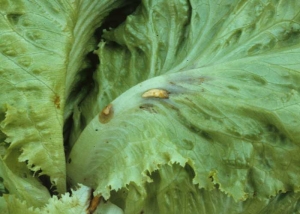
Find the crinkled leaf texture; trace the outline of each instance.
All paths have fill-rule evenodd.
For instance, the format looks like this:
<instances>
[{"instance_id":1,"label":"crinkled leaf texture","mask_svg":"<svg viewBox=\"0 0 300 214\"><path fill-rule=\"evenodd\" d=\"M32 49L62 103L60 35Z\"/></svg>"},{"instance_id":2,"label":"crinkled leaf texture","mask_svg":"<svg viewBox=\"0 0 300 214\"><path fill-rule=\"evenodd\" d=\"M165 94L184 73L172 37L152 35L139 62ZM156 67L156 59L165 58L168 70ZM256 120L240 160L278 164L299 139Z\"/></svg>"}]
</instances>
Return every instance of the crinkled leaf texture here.
<instances>
[{"instance_id":1,"label":"crinkled leaf texture","mask_svg":"<svg viewBox=\"0 0 300 214\"><path fill-rule=\"evenodd\" d=\"M9 158L11 154L21 162L27 162L27 166L33 171L37 171L42 170L41 174L49 175L51 180L59 192L65 192L65 163L62 134L62 114L64 106L64 84L66 72L67 55L70 44L70 39L71 35L67 27L70 23L66 10L70 9L67 3L60 5L56 2L36 1L14 1L0 0L0 19L0 61L1 65L0 72L0 83L4 93L0 93L1 133L1 147L6 147L5 158ZM19 155L15 156L15 150L19 152Z\"/></svg>"},{"instance_id":2,"label":"crinkled leaf texture","mask_svg":"<svg viewBox=\"0 0 300 214\"><path fill-rule=\"evenodd\" d=\"M0 158L0 175L2 179L5 188L4 189L3 193L6 194L8 193L17 197L18 199L23 200L30 206L40 207L46 203L50 199L50 194L46 188L46 187L41 184L36 178L32 176L32 174L28 168L27 168L25 163L21 163L16 160L19 154L16 151L11 153L5 161ZM13 204L10 205L14 206ZM1 205L0 208L1 211Z\"/></svg>"},{"instance_id":3,"label":"crinkled leaf texture","mask_svg":"<svg viewBox=\"0 0 300 214\"><path fill-rule=\"evenodd\" d=\"M271 0L260 1L230 0L224 1L206 0L176 1L145 1L135 13L127 18L126 22L115 30L106 33L106 41L101 43L97 52L102 60L97 75L99 83L99 89L82 103L81 117L90 122L80 135L69 156L67 167L68 178L72 184L82 183L95 189L94 195L101 194L106 200L110 198L128 213L136 213L153 208L159 213L194 213L202 209L204 213L278 213L288 210L293 214L299 211L300 161L300 1L291 1L287 2Z\"/></svg>"},{"instance_id":4,"label":"crinkled leaf texture","mask_svg":"<svg viewBox=\"0 0 300 214\"><path fill-rule=\"evenodd\" d=\"M30 207L26 201L22 201L13 195L5 195L4 198L8 204L7 208L2 214L10 213L37 214L45 214L49 213L54 214L81 214L88 213L87 210L89 206L91 189L88 187L80 185L76 190L72 190L72 196L68 193L62 195L60 199L55 196L49 199L44 207L38 208Z\"/></svg>"},{"instance_id":5,"label":"crinkled leaf texture","mask_svg":"<svg viewBox=\"0 0 300 214\"><path fill-rule=\"evenodd\" d=\"M41 207L47 202L50 196L48 189L41 184L38 176L43 175L49 177L52 184L52 188L60 194L66 192L66 174L65 155L63 141L63 127L64 121L72 111L71 106L76 105L78 99L70 98L76 85L79 80L80 70L86 67L85 58L87 53L97 47L96 42L92 39L95 29L101 25L105 16L113 9L124 4L122 1L68 0L41 1L33 0L0 0L0 83L2 90L0 94L0 179L1 187L0 194L7 193L14 195L6 198L16 197L29 207ZM1 198L0 209L5 206L5 200ZM15 205L10 203L8 209ZM66 106L66 98L70 99ZM11 213L20 213L15 211Z\"/></svg>"}]
</instances>

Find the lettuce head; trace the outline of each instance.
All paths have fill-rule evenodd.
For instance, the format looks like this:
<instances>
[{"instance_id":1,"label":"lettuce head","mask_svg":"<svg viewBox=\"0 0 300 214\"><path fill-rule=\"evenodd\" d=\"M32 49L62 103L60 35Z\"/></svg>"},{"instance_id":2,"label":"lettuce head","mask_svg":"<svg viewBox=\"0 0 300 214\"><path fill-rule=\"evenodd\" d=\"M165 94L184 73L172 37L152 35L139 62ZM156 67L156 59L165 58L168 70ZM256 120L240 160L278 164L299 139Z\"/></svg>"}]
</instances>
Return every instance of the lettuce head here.
<instances>
[{"instance_id":1,"label":"lettuce head","mask_svg":"<svg viewBox=\"0 0 300 214\"><path fill-rule=\"evenodd\" d=\"M133 0L129 1L113 0L57 0L53 1L39 0L0 0L0 81L2 88L0 95L0 213L130 213L180 213L231 214L300 213L300 5L300 1L256 0Z\"/></svg>"}]
</instances>

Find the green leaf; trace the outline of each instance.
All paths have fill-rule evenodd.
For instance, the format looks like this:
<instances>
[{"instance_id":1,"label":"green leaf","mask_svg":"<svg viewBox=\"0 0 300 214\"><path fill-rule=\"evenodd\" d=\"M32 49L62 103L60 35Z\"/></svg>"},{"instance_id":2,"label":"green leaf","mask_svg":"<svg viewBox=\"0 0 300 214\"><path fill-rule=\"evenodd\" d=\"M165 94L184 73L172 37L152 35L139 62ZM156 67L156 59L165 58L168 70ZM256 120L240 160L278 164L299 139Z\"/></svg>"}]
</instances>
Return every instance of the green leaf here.
<instances>
[{"instance_id":1,"label":"green leaf","mask_svg":"<svg viewBox=\"0 0 300 214\"><path fill-rule=\"evenodd\" d=\"M51 197L44 206L40 208L36 208L29 206L26 201L22 201L13 195L5 195L4 197L8 205L7 213L13 213L20 214L18 213L29 214L46 214L50 213L59 214L67 214L82 213L86 213L89 205L89 201L91 189L85 186L81 185L76 190L72 190L72 196L68 193L62 195L60 199L55 196Z\"/></svg>"},{"instance_id":2,"label":"green leaf","mask_svg":"<svg viewBox=\"0 0 300 214\"><path fill-rule=\"evenodd\" d=\"M221 1L196 0L190 1L169 1L144 1L142 6L118 28L106 34L107 43L100 43L99 54L102 60L97 74L100 81L98 91L93 95L97 100L86 100L86 109L82 114L87 122L93 117L76 142L70 154L67 167L68 177L71 183L82 183L95 189L94 194L100 194L106 199L110 198L111 190L134 187L140 191L137 197L154 197L161 192L151 193L142 190L147 183L152 181L150 174L167 164L172 166L176 163L183 167L190 167L193 172L192 183L202 190L217 192L231 197L226 207L242 201L254 200L265 201L274 197L274 202L285 196L279 194L289 192L292 196L291 203L296 204L300 183L299 174L300 128L300 86L300 29L299 2L261 1ZM152 37L159 30L166 33L159 34L159 40ZM256 209L262 211L266 205L258 203ZM178 5L188 5L184 10L174 9ZM179 21L174 29L172 22L175 16ZM156 208L162 213L167 213L168 208ZM156 13L166 19L154 19ZM175 36L179 31L185 34ZM163 49L160 53L155 47ZM169 205L176 206L175 202Z\"/></svg>"},{"instance_id":3,"label":"green leaf","mask_svg":"<svg viewBox=\"0 0 300 214\"><path fill-rule=\"evenodd\" d=\"M71 19L73 23L72 33L72 44L67 57L68 59L67 70L65 82L66 86L66 105L64 115L64 119L67 119L73 112L73 108L87 95L91 83L86 83L87 76L91 76L93 71L91 71L92 62L88 59L87 54L94 51L97 47L97 40L94 35L97 28L98 28L103 24L104 20L112 10L127 4L129 3L117 0L101 0L103 1L91 0L86 1L78 0L73 3L73 11L69 11L72 15Z\"/></svg>"},{"instance_id":4,"label":"green leaf","mask_svg":"<svg viewBox=\"0 0 300 214\"><path fill-rule=\"evenodd\" d=\"M74 105L79 102L81 94L77 98L71 97L80 79L80 71L86 68L86 55L96 47L96 43L93 37L96 28L100 26L110 11L124 3L120 1L98 1L94 0L84 1L78 0L74 1L58 0L52 1L18 0L14 1L0 0L0 83L3 91L0 95L0 148L1 162L0 171L4 186L10 193L15 195L18 199L23 200L30 206L41 207L50 196L47 189L39 183L38 176L44 175L49 176L52 186L47 186L63 194L66 190L66 175L65 154L63 142L63 126L65 121L71 113ZM24 179L24 172L29 179ZM33 190L26 192L26 187ZM65 105L68 98L68 106Z\"/></svg>"},{"instance_id":5,"label":"green leaf","mask_svg":"<svg viewBox=\"0 0 300 214\"><path fill-rule=\"evenodd\" d=\"M262 63L253 57L248 66L244 59L243 65L245 69L238 69L239 61L157 77L146 81L132 88L112 102L111 117L106 121L102 121L103 112L93 119L74 146L70 156L71 161L68 173L70 178L77 182L82 182L97 188L96 192L108 197L109 185L113 189L118 189L131 182L135 182L139 185L147 180L146 171L153 172L161 164L178 162L182 166L188 163L194 168L196 176L193 181L200 186L209 189L216 183L220 184L220 189L231 195L237 200L244 200L254 194L262 198L276 195L278 191L297 190L300 184L297 176L298 166L299 138L299 105L300 98L296 82L299 75L293 71L281 71L273 72L264 58ZM142 97L143 93L154 88L164 89L170 93L168 99L152 97ZM288 74L296 84L279 84L285 80L284 74ZM269 185L260 187L264 180L268 180ZM262 75L262 72L271 72L272 75ZM111 167L106 167L108 159ZM264 84L255 80L262 80ZM211 182L210 175L215 182Z\"/></svg>"},{"instance_id":6,"label":"green leaf","mask_svg":"<svg viewBox=\"0 0 300 214\"><path fill-rule=\"evenodd\" d=\"M190 10L188 2L184 1L160 1L144 1L137 9L134 13L130 14L122 24L114 30L109 31L105 30L103 33L103 39L99 44L99 48L94 52L98 55L101 62L96 72L94 77L96 84L93 91L80 104L78 108L74 110L74 117L78 124L76 124L77 128L73 133L80 134L82 130L98 112L124 91L144 80L157 76L166 72L182 60L174 55L177 50L179 44L184 41L186 24L188 24ZM76 140L78 136L74 136L71 142ZM165 28L165 26L170 26L170 28Z\"/></svg>"},{"instance_id":7,"label":"green leaf","mask_svg":"<svg viewBox=\"0 0 300 214\"><path fill-rule=\"evenodd\" d=\"M185 1L187 0L167 1L161 0L157 1L144 1L133 14L129 15L125 22L117 28L109 31L105 31L103 41L99 43L99 49L95 51L99 56L101 62L94 78L98 83L93 92L81 103L79 108L74 110L76 117L80 124L75 132L80 132L92 119L98 112L125 91L144 80L167 73L172 73L229 61L289 48L291 46L298 43L299 27L298 2L292 2L287 5L273 0L261 1L229 0L220 2L215 0L211 1L201 0Z\"/></svg>"},{"instance_id":8,"label":"green leaf","mask_svg":"<svg viewBox=\"0 0 300 214\"><path fill-rule=\"evenodd\" d=\"M269 199L259 200L257 198L235 203L233 198L228 196L217 189L212 190L210 191L198 188L192 181L194 174L192 169L188 166L183 168L176 164L172 165L164 165L158 170L152 173L151 176L153 183L146 183L142 188L138 188L133 184L131 184L127 187L122 189L117 192L113 192L110 201L123 208L125 213L202 213L237 214L241 213L249 214L254 213L258 214L273 213L279 214L282 213L298 213L300 194L288 192L286 193L281 193L276 196Z\"/></svg>"},{"instance_id":9,"label":"green leaf","mask_svg":"<svg viewBox=\"0 0 300 214\"><path fill-rule=\"evenodd\" d=\"M65 162L63 146L62 131L63 120L62 115L64 107L64 84L66 72L67 56L70 44L71 34L68 30L69 23L67 10L72 8L65 2L54 2L50 3L45 1L24 1L20 0L12 2L11 1L1 0L0 33L0 60L1 64L0 73L0 81L5 93L1 93L0 98L0 110L1 114L5 113L5 118L1 123L1 133L5 136L6 150L5 158L9 158L10 154L15 150L22 151L21 155L17 159L22 162L27 162L28 168L35 172L41 170L41 174L45 174L50 176L52 182L56 185L59 192L65 192Z\"/></svg>"},{"instance_id":10,"label":"green leaf","mask_svg":"<svg viewBox=\"0 0 300 214\"><path fill-rule=\"evenodd\" d=\"M20 163L17 158L20 154L15 151L10 154L6 160L0 160L0 176L2 180L5 190L1 196L9 194L16 196L20 199L25 201L29 206L40 207L44 205L51 197L46 187L41 184L37 177L32 176L32 174L28 168L27 168L25 163Z\"/></svg>"}]
</instances>

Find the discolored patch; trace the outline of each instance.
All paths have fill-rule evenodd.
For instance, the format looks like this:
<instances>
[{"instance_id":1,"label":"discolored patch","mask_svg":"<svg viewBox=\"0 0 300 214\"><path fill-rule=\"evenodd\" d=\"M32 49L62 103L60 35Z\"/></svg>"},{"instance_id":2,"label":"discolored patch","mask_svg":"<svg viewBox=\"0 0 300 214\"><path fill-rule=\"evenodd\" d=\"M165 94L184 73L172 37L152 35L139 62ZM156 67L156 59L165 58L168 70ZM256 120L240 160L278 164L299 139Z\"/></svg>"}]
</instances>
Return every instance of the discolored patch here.
<instances>
[{"instance_id":1,"label":"discolored patch","mask_svg":"<svg viewBox=\"0 0 300 214\"><path fill-rule=\"evenodd\" d=\"M112 104L110 104L106 106L100 113L98 117L100 123L106 123L110 121L113 115L113 108Z\"/></svg>"},{"instance_id":2,"label":"discolored patch","mask_svg":"<svg viewBox=\"0 0 300 214\"><path fill-rule=\"evenodd\" d=\"M205 82L206 79L204 77L200 77L199 80L200 84L204 82Z\"/></svg>"},{"instance_id":3,"label":"discolored patch","mask_svg":"<svg viewBox=\"0 0 300 214\"><path fill-rule=\"evenodd\" d=\"M158 98L165 99L169 98L169 94L170 94L167 90L161 89L151 89L147 91L141 96L144 98Z\"/></svg>"},{"instance_id":4,"label":"discolored patch","mask_svg":"<svg viewBox=\"0 0 300 214\"><path fill-rule=\"evenodd\" d=\"M57 109L60 109L60 96L56 94L54 97L54 104Z\"/></svg>"},{"instance_id":5,"label":"discolored patch","mask_svg":"<svg viewBox=\"0 0 300 214\"><path fill-rule=\"evenodd\" d=\"M138 107L142 110L147 111L151 113L157 113L157 112L154 105L150 104L144 104Z\"/></svg>"},{"instance_id":6,"label":"discolored patch","mask_svg":"<svg viewBox=\"0 0 300 214\"><path fill-rule=\"evenodd\" d=\"M95 213L94 212L97 208L100 203L102 197L100 196L96 196L92 198L89 206L87 211L88 211L89 214Z\"/></svg>"}]
</instances>

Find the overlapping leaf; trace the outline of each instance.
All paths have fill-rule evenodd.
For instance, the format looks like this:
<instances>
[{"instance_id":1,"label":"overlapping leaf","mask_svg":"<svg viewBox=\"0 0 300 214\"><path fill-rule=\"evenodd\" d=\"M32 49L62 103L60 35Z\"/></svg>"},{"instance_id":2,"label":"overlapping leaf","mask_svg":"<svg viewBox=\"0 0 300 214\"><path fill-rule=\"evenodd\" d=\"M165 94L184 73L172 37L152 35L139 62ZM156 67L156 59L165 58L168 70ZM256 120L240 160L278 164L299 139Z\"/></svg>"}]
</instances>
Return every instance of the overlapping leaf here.
<instances>
[{"instance_id":1,"label":"overlapping leaf","mask_svg":"<svg viewBox=\"0 0 300 214\"><path fill-rule=\"evenodd\" d=\"M0 0L0 84L2 88L0 95L0 151L1 159L0 172L1 182L9 193L26 202L27 206L43 206L50 196L48 190L40 184L38 176L43 175L49 176L53 187L56 187L58 193L64 193L66 189L66 178L65 155L63 141L63 131L64 119L70 115L71 109L78 101L78 97L70 99L69 104L66 109L66 99L70 97L73 89L79 80L77 75L82 68L86 66L84 62L87 53L95 48L91 42L95 29L101 25L105 16L114 8L125 3L118 1L68 1L60 0L50 1L20 0L14 1Z\"/></svg>"},{"instance_id":2,"label":"overlapping leaf","mask_svg":"<svg viewBox=\"0 0 300 214\"><path fill-rule=\"evenodd\" d=\"M0 112L5 118L1 124L1 131L5 137L5 143L1 144L7 148L5 156L7 158L15 150L20 152L18 160L23 162L26 161L29 168L34 171L42 170L42 173L50 176L52 182L56 185L59 192L65 191L65 161L63 148L62 129L63 122L62 118L62 114L64 107L64 93L67 58L66 57L70 46L71 34L68 30L71 21L68 17L67 11L72 9L67 3L61 4L57 2L15 1L14 2L1 0L1 12L0 23L1 28L0 39L0 58L1 66L0 70L1 82L3 92L0 96Z\"/></svg>"},{"instance_id":3,"label":"overlapping leaf","mask_svg":"<svg viewBox=\"0 0 300 214\"><path fill-rule=\"evenodd\" d=\"M146 191L144 185L152 180L150 174L165 164L173 165L190 166L194 174L192 182L207 191L217 188L237 201L252 200L265 200L284 192L298 192L300 185L299 178L300 124L298 119L300 115L300 37L300 24L299 5L296 1L285 3L278 1L203 1L179 1L166 2L154 1L146 2L133 16L129 16L127 22L115 30L106 34L107 44L100 43L99 55L102 59L98 74L100 78L99 97L94 111L112 102L94 118L80 136L69 156L68 175L72 183L81 182L96 189L95 193L109 199L111 191L130 186L137 188L141 197L151 197L151 193ZM182 30L172 28L174 17L184 23L176 26ZM154 13L166 17L164 21L151 19ZM189 6L182 12L173 9L180 4ZM166 33L159 34L158 39L152 37L159 30ZM117 96L136 83L136 85L112 101ZM159 75L141 83L137 82ZM92 110L87 117L94 116ZM89 100L86 105L93 103ZM165 25L165 21L171 24ZM162 52L157 51L161 47Z\"/></svg>"}]
</instances>

